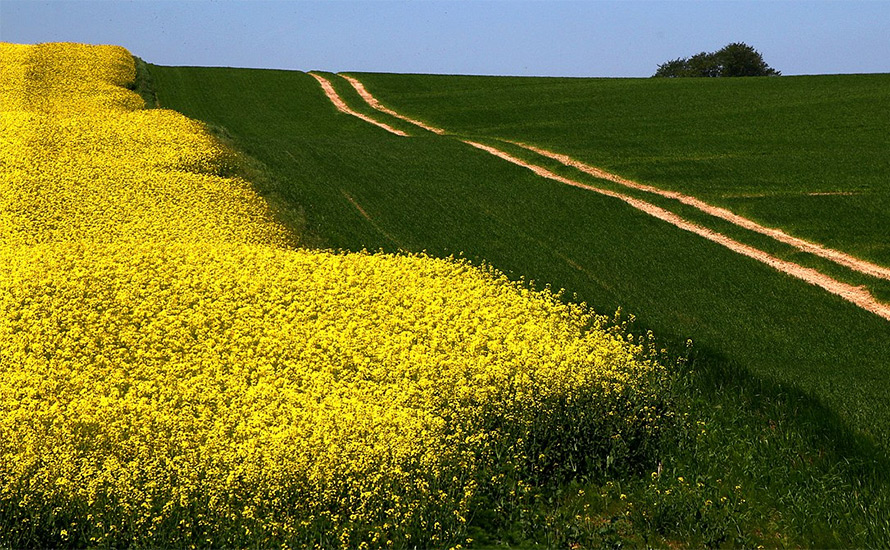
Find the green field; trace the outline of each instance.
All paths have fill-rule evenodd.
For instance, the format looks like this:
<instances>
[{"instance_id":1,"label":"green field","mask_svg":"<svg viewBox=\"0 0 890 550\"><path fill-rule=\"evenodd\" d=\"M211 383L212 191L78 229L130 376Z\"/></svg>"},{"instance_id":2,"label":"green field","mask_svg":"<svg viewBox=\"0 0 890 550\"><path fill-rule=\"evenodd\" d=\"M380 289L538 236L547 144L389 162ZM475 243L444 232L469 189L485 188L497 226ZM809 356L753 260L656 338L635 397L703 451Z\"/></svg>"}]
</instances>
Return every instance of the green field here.
<instances>
[{"instance_id":1,"label":"green field","mask_svg":"<svg viewBox=\"0 0 890 550\"><path fill-rule=\"evenodd\" d=\"M585 482L585 497L561 495L535 517L503 522L479 513L477 540L483 544L540 542L554 546L582 535L600 542L818 546L887 545L890 531L890 405L890 323L824 291L646 215L617 200L554 183L450 138L419 131L403 139L335 110L311 75L288 71L149 66L159 104L204 121L261 164L266 189L293 212L308 245L342 249L424 250L435 256L462 255L475 263L487 262L512 277L558 288L607 315L619 308L636 316L635 331L652 330L671 355L684 354L686 338L694 341L691 366L677 373L676 400L688 414L683 430L663 452L661 476ZM529 141L661 187L683 190L775 226L890 266L887 172L886 98L876 93L889 77L806 77L746 83L576 79L515 79L389 75L359 75L385 103L460 134ZM354 109L371 113L341 80L335 84ZM881 289L882 285L832 267L847 280ZM585 504L599 520L594 524L573 519ZM747 234L743 236L792 257L800 255ZM858 195L806 195L826 191L853 191Z\"/></svg>"},{"instance_id":2,"label":"green field","mask_svg":"<svg viewBox=\"0 0 890 550\"><path fill-rule=\"evenodd\" d=\"M419 75L356 74L384 104L457 133L522 140L555 150L634 179L668 189L682 191L789 232L885 265L890 265L890 183L886 176L890 171L890 135L885 131L890 124L890 75L857 75L730 79L589 79L462 77Z\"/></svg>"}]
</instances>

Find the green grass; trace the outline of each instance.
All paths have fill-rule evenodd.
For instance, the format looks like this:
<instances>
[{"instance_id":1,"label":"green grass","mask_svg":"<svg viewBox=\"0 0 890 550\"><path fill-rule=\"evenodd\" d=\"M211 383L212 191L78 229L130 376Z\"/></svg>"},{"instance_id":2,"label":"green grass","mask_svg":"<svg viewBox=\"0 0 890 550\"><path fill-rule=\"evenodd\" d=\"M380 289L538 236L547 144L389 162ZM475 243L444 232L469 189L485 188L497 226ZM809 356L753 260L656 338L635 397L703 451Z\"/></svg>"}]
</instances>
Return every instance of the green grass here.
<instances>
[{"instance_id":1,"label":"green grass","mask_svg":"<svg viewBox=\"0 0 890 550\"><path fill-rule=\"evenodd\" d=\"M148 64L140 58L134 56L134 60L136 71L136 77L132 87L134 91L140 95L145 103L146 108L153 108L157 107L157 98L151 74L148 68Z\"/></svg>"},{"instance_id":2,"label":"green grass","mask_svg":"<svg viewBox=\"0 0 890 550\"><path fill-rule=\"evenodd\" d=\"M281 201L304 213L306 231L317 246L344 249L424 250L436 256L459 255L490 264L515 278L567 289L566 297L584 301L603 314L621 308L637 316L636 330L652 329L671 353L682 354L687 337L695 341L692 366L679 370L673 389L678 408L689 413L661 457L662 475L612 480L589 479L533 499L520 517L493 517L482 509L473 522L478 544L612 544L620 541L652 544L729 545L882 546L890 543L890 482L886 459L890 443L889 323L827 293L637 211L619 201L538 178L531 173L454 140L424 132L403 139L334 110L313 78L300 72L150 66L159 104L219 127L243 151L256 159L274 182ZM429 96L442 83L442 98L448 95L447 77L403 77L376 75L370 88L390 100L383 83L402 83L404 98ZM467 124L492 116L491 129L512 124L520 132L518 99L501 113L482 102L461 115ZM590 81L589 88L603 82L603 98L623 81ZM552 80L553 94L575 81ZM547 127L543 111L528 128ZM434 122L443 122L409 107L409 113ZM456 128L479 134L486 129ZM359 109L355 96L343 95ZM640 122L637 137L646 133Z\"/></svg>"},{"instance_id":3,"label":"green grass","mask_svg":"<svg viewBox=\"0 0 890 550\"><path fill-rule=\"evenodd\" d=\"M840 265L832 261L798 249L769 237L740 227L734 224L707 214L694 207L683 204L678 201L644 191L637 190L606 180L599 179L571 167L567 167L558 161L542 156L507 142L483 137L481 141L505 151L514 156L545 168L559 175L599 188L639 199L675 213L689 221L718 232L744 244L749 245L784 260L815 269L838 280L854 286L864 286L879 299L890 302L890 281L873 277Z\"/></svg>"},{"instance_id":4,"label":"green grass","mask_svg":"<svg viewBox=\"0 0 890 550\"><path fill-rule=\"evenodd\" d=\"M547 147L642 182L691 194L764 223L884 265L890 265L890 179L890 134L885 129L890 126L890 75L855 75L728 79L580 79L368 74L355 73L380 100L396 109L456 133L523 140ZM810 196L815 192L851 192L852 196Z\"/></svg>"}]
</instances>

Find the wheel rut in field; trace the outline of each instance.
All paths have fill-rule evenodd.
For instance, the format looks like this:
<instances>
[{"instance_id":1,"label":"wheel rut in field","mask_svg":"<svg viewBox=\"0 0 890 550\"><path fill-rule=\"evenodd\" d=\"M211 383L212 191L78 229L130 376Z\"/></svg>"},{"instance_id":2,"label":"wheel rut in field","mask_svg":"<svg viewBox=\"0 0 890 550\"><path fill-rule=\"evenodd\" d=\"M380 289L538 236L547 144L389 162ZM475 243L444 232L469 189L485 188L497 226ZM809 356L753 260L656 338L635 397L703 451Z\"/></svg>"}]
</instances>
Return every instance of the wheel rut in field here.
<instances>
[{"instance_id":1,"label":"wheel rut in field","mask_svg":"<svg viewBox=\"0 0 890 550\"><path fill-rule=\"evenodd\" d=\"M620 200L634 208L683 230L693 233L740 254L763 263L779 271L821 288L850 302L863 309L890 321L890 306L875 299L865 287L858 287L835 279L816 270L785 260L695 223L691 222L672 212L643 200L607 189L598 187L559 175L546 168L516 157L501 149L474 141L457 138L464 143L534 172L538 176ZM676 200L755 232L770 236L779 241L876 277L890 279L890 270L852 257L843 253L788 235L782 231L762 226L753 221L690 196L637 183L580 162L570 157L518 142L509 143L555 160L595 177ZM343 76L371 107L441 135L448 134L445 130L414 120L380 104L356 78Z\"/></svg>"},{"instance_id":2,"label":"wheel rut in field","mask_svg":"<svg viewBox=\"0 0 890 550\"><path fill-rule=\"evenodd\" d=\"M344 74L340 76L349 82L359 95L373 108L397 118L408 122L424 129L440 135L445 135L447 132L443 129L432 126L425 123L401 114L383 105L371 94L366 89L362 83L353 77Z\"/></svg>"},{"instance_id":3,"label":"wheel rut in field","mask_svg":"<svg viewBox=\"0 0 890 550\"><path fill-rule=\"evenodd\" d=\"M318 74L311 72L309 74L318 81L327 97L338 110L342 112L356 117L366 122L370 123L386 130L389 132L402 137L406 137L409 135L404 132L349 108L336 91L330 81Z\"/></svg>"},{"instance_id":4,"label":"wheel rut in field","mask_svg":"<svg viewBox=\"0 0 890 550\"><path fill-rule=\"evenodd\" d=\"M654 194L677 201L743 228L769 237L779 242L831 261L858 272L881 279L890 280L890 269L825 246L790 235L779 229L768 227L724 208L712 205L695 197L680 192L667 190L636 182L582 162L569 156L517 141L502 139L503 141L551 159L595 177L637 190ZM445 130L427 124L403 115L383 105L355 78L347 75L342 75L371 107L441 135L448 134ZM847 195L853 193L833 192L831 193L811 193L808 195Z\"/></svg>"},{"instance_id":5,"label":"wheel rut in field","mask_svg":"<svg viewBox=\"0 0 890 550\"><path fill-rule=\"evenodd\" d=\"M769 237L805 252L824 258L851 269L881 279L890 280L890 269L854 257L847 254L788 234L781 230L764 226L750 219L734 213L727 209L715 206L699 199L685 194L635 182L586 164L571 157L520 142L503 140L517 146L558 161L563 164L577 169L592 176L614 182L624 186L675 200L738 226Z\"/></svg>"}]
</instances>

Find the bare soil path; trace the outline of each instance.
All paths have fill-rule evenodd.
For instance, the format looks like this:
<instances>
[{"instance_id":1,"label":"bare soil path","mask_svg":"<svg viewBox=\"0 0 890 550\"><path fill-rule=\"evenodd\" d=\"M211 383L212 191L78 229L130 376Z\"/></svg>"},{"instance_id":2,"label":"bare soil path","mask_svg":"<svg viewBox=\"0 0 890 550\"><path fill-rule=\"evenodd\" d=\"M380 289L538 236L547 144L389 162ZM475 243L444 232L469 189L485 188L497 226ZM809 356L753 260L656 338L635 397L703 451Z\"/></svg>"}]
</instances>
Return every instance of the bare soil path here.
<instances>
[{"instance_id":1,"label":"bare soil path","mask_svg":"<svg viewBox=\"0 0 890 550\"><path fill-rule=\"evenodd\" d=\"M621 200L635 208L684 230L691 232L723 246L733 251L764 263L782 272L822 288L849 301L862 308L890 321L890 305L879 302L863 287L857 287L837 280L814 269L781 259L719 233L684 219L674 213L647 202L609 190L596 187L561 176L543 167L526 162L497 148L471 141L463 140L467 144L490 153L512 163L526 168L543 177L569 185L592 191Z\"/></svg>"},{"instance_id":2,"label":"bare soil path","mask_svg":"<svg viewBox=\"0 0 890 550\"><path fill-rule=\"evenodd\" d=\"M334 89L332 84L327 79L320 75L310 72L309 74L315 78L320 84L323 90L329 99L339 111L356 117L362 120L382 128L398 136L406 137L409 135L404 132L351 109L346 104Z\"/></svg>"},{"instance_id":3,"label":"bare soil path","mask_svg":"<svg viewBox=\"0 0 890 550\"><path fill-rule=\"evenodd\" d=\"M440 135L445 135L446 131L440 128L435 127L414 119L410 118L395 111L381 104L373 95L369 93L361 82L353 77L346 75L339 75L343 78L348 81L361 97L373 108L385 113L413 124L417 126Z\"/></svg>"},{"instance_id":4,"label":"bare soil path","mask_svg":"<svg viewBox=\"0 0 890 550\"><path fill-rule=\"evenodd\" d=\"M715 231L689 221L669 211L650 203L624 194L583 183L557 174L541 166L522 160L498 148L473 141L461 139L467 144L527 169L544 178L618 199L637 209L683 230L691 232L743 255L761 262L779 271L819 287L885 319L890 321L890 305L877 301L865 287L857 287L837 280L814 269L781 259ZM648 192L675 199L746 228L772 237L803 250L828 258L858 270L883 278L890 278L890 270L788 235L778 230L767 228L727 210L710 205L690 196L637 183L580 162L570 157L516 142L510 142L516 145L561 162L596 177ZM381 105L357 80L351 77L345 77L370 106L424 128L444 135L446 131L417 122Z\"/></svg>"},{"instance_id":5,"label":"bare soil path","mask_svg":"<svg viewBox=\"0 0 890 550\"><path fill-rule=\"evenodd\" d=\"M890 280L890 269L852 256L840 251L790 235L779 229L771 228L722 208L685 194L635 182L582 162L572 157L520 142L508 140L501 140L558 161L567 166L572 167L595 177L613 182L627 187L672 199L751 231L764 235L805 252L813 254L859 272L878 278ZM371 107L444 136L447 131L429 125L403 115L383 105L353 76L340 75L348 81L359 94ZM810 195L845 194L849 193L810 193Z\"/></svg>"},{"instance_id":6,"label":"bare soil path","mask_svg":"<svg viewBox=\"0 0 890 550\"><path fill-rule=\"evenodd\" d=\"M598 178L607 180L631 188L655 194L681 202L708 214L749 230L765 235L785 244L829 260L854 270L874 277L890 280L890 269L854 257L842 252L788 234L778 229L767 227L723 208L712 205L694 197L677 192L666 190L635 182L586 164L571 157L519 142L507 141L513 144L557 161Z\"/></svg>"}]
</instances>

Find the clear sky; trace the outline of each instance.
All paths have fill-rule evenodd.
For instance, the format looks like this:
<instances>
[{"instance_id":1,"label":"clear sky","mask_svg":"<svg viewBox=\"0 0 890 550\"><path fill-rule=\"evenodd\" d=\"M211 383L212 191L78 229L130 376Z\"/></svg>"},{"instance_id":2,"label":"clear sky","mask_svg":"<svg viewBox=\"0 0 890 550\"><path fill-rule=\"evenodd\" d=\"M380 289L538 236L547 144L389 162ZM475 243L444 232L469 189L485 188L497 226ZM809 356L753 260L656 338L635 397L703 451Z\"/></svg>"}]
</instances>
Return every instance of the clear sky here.
<instances>
[{"instance_id":1,"label":"clear sky","mask_svg":"<svg viewBox=\"0 0 890 550\"><path fill-rule=\"evenodd\" d=\"M0 0L0 40L17 43L68 41L122 45L148 62L165 65L200 65L310 70L562 76L650 76L662 61L718 49L729 42L745 42L760 51L769 65L787 75L874 72L890 73L890 0L856 1L534 1L400 1L116 0Z\"/></svg>"}]
</instances>

